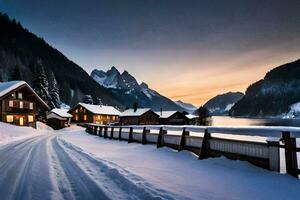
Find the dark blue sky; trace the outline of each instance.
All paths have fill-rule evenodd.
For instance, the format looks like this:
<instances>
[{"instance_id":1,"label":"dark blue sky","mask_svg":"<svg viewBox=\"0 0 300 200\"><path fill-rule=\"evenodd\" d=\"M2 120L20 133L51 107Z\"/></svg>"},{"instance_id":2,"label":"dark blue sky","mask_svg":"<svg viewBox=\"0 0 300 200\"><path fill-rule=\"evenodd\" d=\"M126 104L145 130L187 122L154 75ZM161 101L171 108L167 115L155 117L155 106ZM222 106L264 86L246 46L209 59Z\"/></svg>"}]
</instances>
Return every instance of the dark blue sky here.
<instances>
[{"instance_id":1,"label":"dark blue sky","mask_svg":"<svg viewBox=\"0 0 300 200\"><path fill-rule=\"evenodd\" d=\"M0 11L4 12L20 21L23 25L61 51L89 72L95 67L106 69L113 65L122 70L126 69L161 92L175 99L181 99L199 104L215 94L229 90L244 90L248 84L262 77L265 72L277 65L300 57L300 0L279 1L275 0L253 0L249 1L235 0L209 0L205 1L197 0L150 0L146 1L138 0L112 0L108 1L92 0L88 1L70 0L0 0ZM234 76L231 82L222 86L218 85L218 80L227 79L230 75ZM201 82L204 77L208 77L205 83Z\"/></svg>"}]
</instances>

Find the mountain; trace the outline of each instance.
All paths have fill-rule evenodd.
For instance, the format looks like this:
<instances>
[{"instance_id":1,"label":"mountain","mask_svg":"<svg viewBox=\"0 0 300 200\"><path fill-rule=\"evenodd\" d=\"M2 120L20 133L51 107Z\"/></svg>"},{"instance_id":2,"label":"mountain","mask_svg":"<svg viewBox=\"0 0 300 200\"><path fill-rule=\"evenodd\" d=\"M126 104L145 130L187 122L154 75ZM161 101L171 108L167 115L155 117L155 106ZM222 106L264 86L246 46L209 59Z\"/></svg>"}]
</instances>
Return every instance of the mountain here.
<instances>
[{"instance_id":1,"label":"mountain","mask_svg":"<svg viewBox=\"0 0 300 200\"><path fill-rule=\"evenodd\" d=\"M228 113L232 106L241 99L244 95L243 93L239 92L229 92L227 93L215 96L204 104L204 107L208 109L212 115L228 115Z\"/></svg>"},{"instance_id":2,"label":"mountain","mask_svg":"<svg viewBox=\"0 0 300 200\"><path fill-rule=\"evenodd\" d=\"M230 115L235 116L276 116L285 114L290 111L292 106L300 101L300 60L296 60L296 61L282 65L273 69L267 73L263 79L258 81L254 83L248 87L245 95L239 102L234 105L230 111Z\"/></svg>"},{"instance_id":3,"label":"mountain","mask_svg":"<svg viewBox=\"0 0 300 200\"><path fill-rule=\"evenodd\" d=\"M35 73L35 67L39 62L43 67L48 78L52 71L59 87L60 91L60 97L63 103L70 105L74 104L81 100L85 94L91 94L95 100L100 96L103 103L113 105L120 107L124 107L113 93L100 85L95 81L79 66L66 57L56 49L52 47L41 38L38 37L24 28L20 23L10 19L6 14L0 13L0 40L0 81L6 81L16 78L24 80L32 86Z\"/></svg>"},{"instance_id":4,"label":"mountain","mask_svg":"<svg viewBox=\"0 0 300 200\"><path fill-rule=\"evenodd\" d=\"M197 107L192 104L183 102L180 100L176 101L175 102L175 103L187 111L187 112L192 113L196 110L197 110Z\"/></svg>"},{"instance_id":5,"label":"mountain","mask_svg":"<svg viewBox=\"0 0 300 200\"><path fill-rule=\"evenodd\" d=\"M113 66L111 69L105 72L101 70L95 69L91 72L91 77L96 81L102 86L108 89L127 107L132 107L133 103L137 102L140 107L147 107L151 108L156 111L158 111L162 108L164 110L178 110L183 111L185 109L178 105L168 98L149 88L147 84L143 82L140 85L138 82L131 74L126 71L121 73Z\"/></svg>"}]
</instances>

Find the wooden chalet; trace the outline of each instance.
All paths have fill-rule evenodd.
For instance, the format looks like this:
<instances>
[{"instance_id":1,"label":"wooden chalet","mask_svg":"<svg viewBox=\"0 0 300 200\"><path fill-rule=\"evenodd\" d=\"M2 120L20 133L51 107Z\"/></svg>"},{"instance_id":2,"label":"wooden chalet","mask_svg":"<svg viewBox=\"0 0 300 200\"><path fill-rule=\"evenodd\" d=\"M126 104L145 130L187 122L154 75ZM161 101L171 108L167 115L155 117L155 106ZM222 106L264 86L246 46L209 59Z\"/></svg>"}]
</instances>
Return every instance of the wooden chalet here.
<instances>
[{"instance_id":1,"label":"wooden chalet","mask_svg":"<svg viewBox=\"0 0 300 200\"><path fill-rule=\"evenodd\" d=\"M83 103L79 103L71 109L69 111L70 114L72 114L72 121L75 123L92 123L103 124L105 125L110 123L114 123L118 122L120 113L117 109L112 106L96 105L89 104Z\"/></svg>"},{"instance_id":2,"label":"wooden chalet","mask_svg":"<svg viewBox=\"0 0 300 200\"><path fill-rule=\"evenodd\" d=\"M189 125L197 125L199 120L199 117L195 115L191 114L187 114L186 116L189 120Z\"/></svg>"},{"instance_id":3,"label":"wooden chalet","mask_svg":"<svg viewBox=\"0 0 300 200\"><path fill-rule=\"evenodd\" d=\"M141 108L139 109L129 109L124 111L120 116L120 122L118 122L122 125L154 125L159 124L159 119L158 121L159 116L149 108Z\"/></svg>"},{"instance_id":4,"label":"wooden chalet","mask_svg":"<svg viewBox=\"0 0 300 200\"><path fill-rule=\"evenodd\" d=\"M184 113L177 111L160 111L155 113L159 115L159 122L160 124L171 125L182 125L189 124L189 120Z\"/></svg>"},{"instance_id":5,"label":"wooden chalet","mask_svg":"<svg viewBox=\"0 0 300 200\"><path fill-rule=\"evenodd\" d=\"M71 122L72 115L68 113L68 110L64 109L59 109L55 108L57 109L52 109L51 111L47 113L46 120L47 125L51 127L55 130L61 129L66 127L70 126L70 122Z\"/></svg>"},{"instance_id":6,"label":"wooden chalet","mask_svg":"<svg viewBox=\"0 0 300 200\"><path fill-rule=\"evenodd\" d=\"M48 106L34 91L26 82L22 81L11 81L5 82L0 83L0 121L13 124L15 125L24 126L36 127L36 114L41 111L45 111L50 110Z\"/></svg>"}]
</instances>

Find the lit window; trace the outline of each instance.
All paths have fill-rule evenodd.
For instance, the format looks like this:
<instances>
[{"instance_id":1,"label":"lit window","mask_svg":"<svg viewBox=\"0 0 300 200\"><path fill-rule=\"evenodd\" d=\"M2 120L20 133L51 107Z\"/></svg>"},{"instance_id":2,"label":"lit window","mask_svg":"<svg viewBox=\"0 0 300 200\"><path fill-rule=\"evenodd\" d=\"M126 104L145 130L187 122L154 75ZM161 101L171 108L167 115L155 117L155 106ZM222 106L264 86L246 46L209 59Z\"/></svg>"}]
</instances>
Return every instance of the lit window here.
<instances>
[{"instance_id":1,"label":"lit window","mask_svg":"<svg viewBox=\"0 0 300 200\"><path fill-rule=\"evenodd\" d=\"M19 107L22 108L23 108L23 102L21 100L19 103Z\"/></svg>"},{"instance_id":2,"label":"lit window","mask_svg":"<svg viewBox=\"0 0 300 200\"><path fill-rule=\"evenodd\" d=\"M9 107L13 107L13 101L11 101L13 100L9 101Z\"/></svg>"},{"instance_id":3,"label":"lit window","mask_svg":"<svg viewBox=\"0 0 300 200\"><path fill-rule=\"evenodd\" d=\"M99 121L101 118L101 116L99 115L97 117Z\"/></svg>"},{"instance_id":4,"label":"lit window","mask_svg":"<svg viewBox=\"0 0 300 200\"><path fill-rule=\"evenodd\" d=\"M34 120L34 119L33 115L28 115L28 122L33 122Z\"/></svg>"},{"instance_id":5,"label":"lit window","mask_svg":"<svg viewBox=\"0 0 300 200\"><path fill-rule=\"evenodd\" d=\"M33 102L29 103L29 107L32 111L33 109L33 103L31 103Z\"/></svg>"},{"instance_id":6,"label":"lit window","mask_svg":"<svg viewBox=\"0 0 300 200\"><path fill-rule=\"evenodd\" d=\"M77 115L75 115L75 120L78 121L79 120L79 116Z\"/></svg>"},{"instance_id":7,"label":"lit window","mask_svg":"<svg viewBox=\"0 0 300 200\"><path fill-rule=\"evenodd\" d=\"M105 117L108 119L111 117L109 116Z\"/></svg>"},{"instance_id":8,"label":"lit window","mask_svg":"<svg viewBox=\"0 0 300 200\"><path fill-rule=\"evenodd\" d=\"M6 121L9 122L13 122L13 115L7 115L6 117Z\"/></svg>"},{"instance_id":9,"label":"lit window","mask_svg":"<svg viewBox=\"0 0 300 200\"><path fill-rule=\"evenodd\" d=\"M87 115L84 115L84 121L88 120L87 119Z\"/></svg>"},{"instance_id":10,"label":"lit window","mask_svg":"<svg viewBox=\"0 0 300 200\"><path fill-rule=\"evenodd\" d=\"M115 120L115 116L112 116L112 120Z\"/></svg>"},{"instance_id":11,"label":"lit window","mask_svg":"<svg viewBox=\"0 0 300 200\"><path fill-rule=\"evenodd\" d=\"M22 93L19 92L18 95L18 99L22 99L23 96Z\"/></svg>"},{"instance_id":12,"label":"lit window","mask_svg":"<svg viewBox=\"0 0 300 200\"><path fill-rule=\"evenodd\" d=\"M77 110L76 108L75 113L78 113L78 109Z\"/></svg>"}]
</instances>

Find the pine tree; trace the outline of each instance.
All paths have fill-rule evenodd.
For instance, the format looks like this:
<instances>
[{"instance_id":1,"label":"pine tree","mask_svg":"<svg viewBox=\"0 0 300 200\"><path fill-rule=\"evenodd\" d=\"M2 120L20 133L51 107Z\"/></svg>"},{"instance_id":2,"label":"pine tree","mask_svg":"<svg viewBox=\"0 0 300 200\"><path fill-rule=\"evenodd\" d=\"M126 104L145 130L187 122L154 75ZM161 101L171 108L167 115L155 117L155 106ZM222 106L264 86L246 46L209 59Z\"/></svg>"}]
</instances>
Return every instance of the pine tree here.
<instances>
[{"instance_id":1,"label":"pine tree","mask_svg":"<svg viewBox=\"0 0 300 200\"><path fill-rule=\"evenodd\" d=\"M91 95L85 95L83 98L83 102L89 104L93 104L93 99Z\"/></svg>"},{"instance_id":2,"label":"pine tree","mask_svg":"<svg viewBox=\"0 0 300 200\"><path fill-rule=\"evenodd\" d=\"M99 97L97 97L97 99L96 104L99 105L103 105L102 99Z\"/></svg>"},{"instance_id":3,"label":"pine tree","mask_svg":"<svg viewBox=\"0 0 300 200\"><path fill-rule=\"evenodd\" d=\"M41 60L38 60L35 65L34 75L33 86L33 87L35 91L48 105L50 98L48 88L49 85L48 84L47 77Z\"/></svg>"},{"instance_id":4,"label":"pine tree","mask_svg":"<svg viewBox=\"0 0 300 200\"><path fill-rule=\"evenodd\" d=\"M19 66L17 65L16 65L13 70L9 78L10 81L15 80L22 80L22 78Z\"/></svg>"},{"instance_id":5,"label":"pine tree","mask_svg":"<svg viewBox=\"0 0 300 200\"><path fill-rule=\"evenodd\" d=\"M52 104L55 108L59 108L61 104L61 102L59 92L59 88L57 82L57 81L53 72L51 72L49 78L49 90L50 102L51 100L50 107Z\"/></svg>"}]
</instances>

